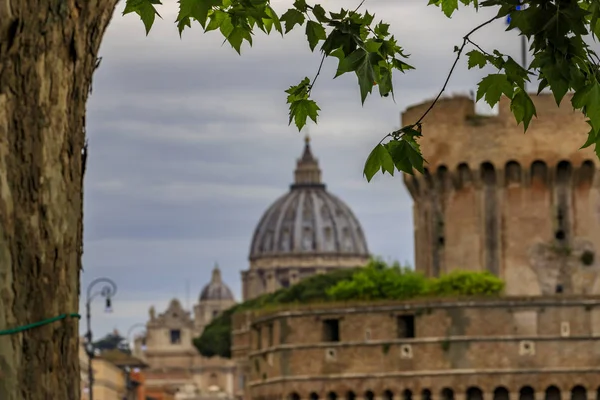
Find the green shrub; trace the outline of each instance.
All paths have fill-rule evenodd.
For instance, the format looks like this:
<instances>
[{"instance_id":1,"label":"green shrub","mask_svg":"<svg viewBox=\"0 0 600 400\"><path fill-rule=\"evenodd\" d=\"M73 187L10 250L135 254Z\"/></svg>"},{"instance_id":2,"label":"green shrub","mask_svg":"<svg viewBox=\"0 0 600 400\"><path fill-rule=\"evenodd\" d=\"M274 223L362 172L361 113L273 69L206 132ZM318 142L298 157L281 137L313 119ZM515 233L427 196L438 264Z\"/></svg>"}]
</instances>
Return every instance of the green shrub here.
<instances>
[{"instance_id":1,"label":"green shrub","mask_svg":"<svg viewBox=\"0 0 600 400\"><path fill-rule=\"evenodd\" d=\"M454 271L450 273L434 279L430 279L428 284L427 293L434 296L464 296L487 295L498 295L504 290L504 282L499 278L488 272Z\"/></svg>"},{"instance_id":2,"label":"green shrub","mask_svg":"<svg viewBox=\"0 0 600 400\"><path fill-rule=\"evenodd\" d=\"M422 275L408 268L404 268L397 265L390 267L383 266L380 260L374 260L364 268L355 272L350 280L345 280L340 282L328 289L327 294L330 300L338 301L361 300L405 299L415 297L425 292L427 284L426 278Z\"/></svg>"}]
</instances>

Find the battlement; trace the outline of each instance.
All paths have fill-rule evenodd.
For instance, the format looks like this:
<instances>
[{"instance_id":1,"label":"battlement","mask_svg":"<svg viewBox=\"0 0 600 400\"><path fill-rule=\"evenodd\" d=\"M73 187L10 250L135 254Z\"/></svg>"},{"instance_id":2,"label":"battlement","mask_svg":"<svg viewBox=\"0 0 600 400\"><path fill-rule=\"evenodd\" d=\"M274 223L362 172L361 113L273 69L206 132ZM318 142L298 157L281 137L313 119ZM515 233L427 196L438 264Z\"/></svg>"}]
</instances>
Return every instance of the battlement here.
<instances>
[{"instance_id":1,"label":"battlement","mask_svg":"<svg viewBox=\"0 0 600 400\"><path fill-rule=\"evenodd\" d=\"M554 187L557 183L568 184L576 189L589 189L595 182L597 163L597 158L590 158L575 165L567 160L562 160L556 163L549 164L539 159L524 165L514 160L498 165L488 162L484 162L479 165L460 164L454 169L450 171L446 165L442 164L432 171L425 167L425 175L404 175L404 182L412 197L416 200L423 196L428 196L434 191L438 191L440 195L451 190L456 191L469 188L482 189L490 186L507 189L520 187L538 189L545 187Z\"/></svg>"},{"instance_id":2,"label":"battlement","mask_svg":"<svg viewBox=\"0 0 600 400\"><path fill-rule=\"evenodd\" d=\"M505 279L507 295L534 295L560 293L583 294L600 293L600 264L595 255L600 246L600 174L596 173L599 161L592 148L579 149L587 138L589 128L582 113L573 110L568 95L558 108L552 95L532 96L539 117L533 119L526 133L517 125L511 112L509 98L501 98L497 116L476 115L474 101L466 95L441 99L423 121L421 148L427 162L424 174L404 177L405 183L414 200L415 268L431 277L459 269L488 271ZM404 124L415 122L430 107L431 101L409 108L403 115Z\"/></svg>"},{"instance_id":3,"label":"battlement","mask_svg":"<svg viewBox=\"0 0 600 400\"><path fill-rule=\"evenodd\" d=\"M529 166L537 161L541 161L552 167L564 160L579 167L585 161L597 158L590 147L579 151L582 144L586 141L589 128L583 115L573 109L570 103L571 95L566 95L559 108L551 94L531 95L537 112L527 132L523 134L523 125L517 125L510 109L510 102L508 98L502 97L498 106L498 115L485 116L476 114L474 100L464 95L442 98L436 104L423 121L423 136L420 141L421 147L430 171L437 170L441 165L455 172L459 165L466 164L472 171L487 162L497 167L512 161L524 166ZM402 115L402 125L416 122L433 101L428 101L408 108Z\"/></svg>"}]
</instances>

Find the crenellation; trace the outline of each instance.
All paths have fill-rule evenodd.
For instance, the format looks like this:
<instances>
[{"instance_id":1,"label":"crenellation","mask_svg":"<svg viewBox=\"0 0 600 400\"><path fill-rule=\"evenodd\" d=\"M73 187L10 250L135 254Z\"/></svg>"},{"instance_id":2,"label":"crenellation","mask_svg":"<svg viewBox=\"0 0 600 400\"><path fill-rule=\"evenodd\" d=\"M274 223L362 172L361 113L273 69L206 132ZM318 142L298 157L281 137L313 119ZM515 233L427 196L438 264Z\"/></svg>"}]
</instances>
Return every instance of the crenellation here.
<instances>
[{"instance_id":1,"label":"crenellation","mask_svg":"<svg viewBox=\"0 0 600 400\"><path fill-rule=\"evenodd\" d=\"M508 188L513 187L518 187L523 185L523 175L521 166L518 162L514 160L509 160L506 164L504 168L504 186Z\"/></svg>"},{"instance_id":2,"label":"crenellation","mask_svg":"<svg viewBox=\"0 0 600 400\"><path fill-rule=\"evenodd\" d=\"M535 160L530 165L511 159L500 167L488 161L481 163L475 170L479 178L473 180L473 171L468 163L459 163L454 170L449 169L443 164L437 167L435 174L431 174L426 167L424 174L404 175L404 183L414 200L420 200L435 193L446 193L450 191L457 191L471 186L481 189L491 184L500 187L542 187L556 184L561 178L575 187L599 186L600 178L595 174L597 167L593 160L584 160L578 166L567 160L562 160L555 164L548 164L541 160Z\"/></svg>"},{"instance_id":3,"label":"crenellation","mask_svg":"<svg viewBox=\"0 0 600 400\"><path fill-rule=\"evenodd\" d=\"M576 185L577 188L582 188L589 189L593 185L594 181L596 168L595 163L591 160L585 160L581 165L576 172L576 178L577 176Z\"/></svg>"},{"instance_id":4,"label":"crenellation","mask_svg":"<svg viewBox=\"0 0 600 400\"><path fill-rule=\"evenodd\" d=\"M600 291L600 266L583 267L571 254L572 248L581 253L584 246L592 254L600 245L600 179L596 173L597 165L592 149L579 149L589 129L580 113L575 113L566 101L558 108L550 95L532 96L541 119L532 121L530 128L525 135L510 113L508 100L502 97L497 116L480 117L474 114L472 100L466 97L446 98L425 118L420 145L427 163L426 173L404 178L405 183L414 199L416 269L431 277L457 269L477 271L487 270L505 279L508 294L538 294L543 292L584 293ZM430 102L408 109L402 116L407 121L426 109ZM592 280L586 286L584 279ZM549 262L553 267L544 269Z\"/></svg>"}]
</instances>

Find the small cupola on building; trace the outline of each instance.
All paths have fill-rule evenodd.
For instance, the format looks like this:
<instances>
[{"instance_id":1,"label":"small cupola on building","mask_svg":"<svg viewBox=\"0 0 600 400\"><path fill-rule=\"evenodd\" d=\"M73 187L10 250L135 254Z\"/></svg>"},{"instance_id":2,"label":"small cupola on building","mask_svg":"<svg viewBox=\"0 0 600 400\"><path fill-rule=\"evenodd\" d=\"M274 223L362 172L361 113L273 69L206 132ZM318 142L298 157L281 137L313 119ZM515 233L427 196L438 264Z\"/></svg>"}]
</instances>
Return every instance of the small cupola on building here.
<instances>
[{"instance_id":1,"label":"small cupola on building","mask_svg":"<svg viewBox=\"0 0 600 400\"><path fill-rule=\"evenodd\" d=\"M229 301L234 299L233 295L230 289L222 280L221 272L218 264L215 264L212 273L211 280L203 289L200 296L200 302L207 301L219 301L224 300Z\"/></svg>"}]
</instances>

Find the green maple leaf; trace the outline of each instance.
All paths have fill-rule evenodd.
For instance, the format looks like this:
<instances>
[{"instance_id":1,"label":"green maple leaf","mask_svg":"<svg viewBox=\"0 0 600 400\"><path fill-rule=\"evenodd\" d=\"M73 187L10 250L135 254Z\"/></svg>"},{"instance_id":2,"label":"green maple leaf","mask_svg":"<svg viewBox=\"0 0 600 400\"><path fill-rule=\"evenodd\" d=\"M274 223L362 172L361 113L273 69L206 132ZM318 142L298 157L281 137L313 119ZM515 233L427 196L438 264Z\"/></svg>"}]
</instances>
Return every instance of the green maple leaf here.
<instances>
[{"instance_id":1,"label":"green maple leaf","mask_svg":"<svg viewBox=\"0 0 600 400\"><path fill-rule=\"evenodd\" d=\"M249 31L241 27L237 26L232 29L229 35L227 35L227 40L230 44L236 51L239 54L241 54L241 46L244 39L248 41L251 46L252 42L252 38Z\"/></svg>"},{"instance_id":2,"label":"green maple leaf","mask_svg":"<svg viewBox=\"0 0 600 400\"><path fill-rule=\"evenodd\" d=\"M531 120L533 116L537 116L535 106L528 94L523 90L519 89L514 95L511 101L510 108L513 113L518 124L523 122L525 131L527 130Z\"/></svg>"},{"instance_id":3,"label":"green maple leaf","mask_svg":"<svg viewBox=\"0 0 600 400\"><path fill-rule=\"evenodd\" d=\"M433 5L440 6L442 10L447 17L451 17L454 11L458 9L458 0L430 0L427 5Z\"/></svg>"},{"instance_id":4,"label":"green maple leaf","mask_svg":"<svg viewBox=\"0 0 600 400\"><path fill-rule=\"evenodd\" d=\"M178 21L177 22L177 26L180 37L181 38L182 37L182 33L183 31L186 27L191 28L191 21L189 17L184 17Z\"/></svg>"},{"instance_id":5,"label":"green maple leaf","mask_svg":"<svg viewBox=\"0 0 600 400\"><path fill-rule=\"evenodd\" d=\"M326 40L326 32L324 27L320 24L313 21L308 21L306 25L306 34L309 45L312 52L320 40Z\"/></svg>"},{"instance_id":6,"label":"green maple leaf","mask_svg":"<svg viewBox=\"0 0 600 400\"><path fill-rule=\"evenodd\" d=\"M292 8L288 10L281 16L280 20L285 23L285 33L287 33L293 29L295 25L301 25L305 22L305 17L302 13L297 10Z\"/></svg>"},{"instance_id":7,"label":"green maple leaf","mask_svg":"<svg viewBox=\"0 0 600 400\"><path fill-rule=\"evenodd\" d=\"M420 131L415 130L412 126L408 126L401 129L404 133L400 139L408 145L406 152L409 161L413 168L423 174L424 173L424 169L423 165L425 161L423 157L421 152L420 147L416 139L421 136Z\"/></svg>"},{"instance_id":8,"label":"green maple leaf","mask_svg":"<svg viewBox=\"0 0 600 400\"><path fill-rule=\"evenodd\" d=\"M413 174L413 167L410 161L409 156L409 152L412 150L406 141L398 140L394 140L387 143L386 146L393 160L394 164L398 170L408 174Z\"/></svg>"},{"instance_id":9,"label":"green maple leaf","mask_svg":"<svg viewBox=\"0 0 600 400\"><path fill-rule=\"evenodd\" d=\"M442 10L447 17L451 17L454 11L458 9L458 0L442 0L441 3Z\"/></svg>"},{"instance_id":10,"label":"green maple leaf","mask_svg":"<svg viewBox=\"0 0 600 400\"><path fill-rule=\"evenodd\" d=\"M477 100L478 101L485 96L485 101L492 107L499 102L500 98L504 93L508 98L513 98L514 87L504 74L490 74L482 79L478 85Z\"/></svg>"},{"instance_id":11,"label":"green maple leaf","mask_svg":"<svg viewBox=\"0 0 600 400\"><path fill-rule=\"evenodd\" d=\"M542 79L541 86L542 82L550 87L555 99L557 105L559 105L570 88L569 64L558 58L557 58L550 54L544 54L539 57L538 61ZM534 66L537 66L534 60Z\"/></svg>"},{"instance_id":12,"label":"green maple leaf","mask_svg":"<svg viewBox=\"0 0 600 400\"><path fill-rule=\"evenodd\" d=\"M210 21L207 25L205 29L206 32L211 31L217 29L219 29L225 21L226 20L230 21L229 16L228 14L224 12L219 10L216 10L212 13L211 13L209 17Z\"/></svg>"},{"instance_id":13,"label":"green maple leaf","mask_svg":"<svg viewBox=\"0 0 600 400\"><path fill-rule=\"evenodd\" d=\"M290 104L290 110L289 123L290 125L293 119L299 131L305 126L308 118L314 121L313 122L317 123L318 113L320 109L314 100L306 98L294 100Z\"/></svg>"},{"instance_id":14,"label":"green maple leaf","mask_svg":"<svg viewBox=\"0 0 600 400\"><path fill-rule=\"evenodd\" d=\"M188 18L192 18L196 20L200 23L203 28L205 28L208 17L209 10L213 7L221 4L221 0L179 0L179 13L176 22L179 22L183 19Z\"/></svg>"},{"instance_id":15,"label":"green maple leaf","mask_svg":"<svg viewBox=\"0 0 600 400\"><path fill-rule=\"evenodd\" d=\"M389 152L382 144L378 144L371 152L365 164L364 170L364 174L368 182L370 182L374 175L381 170L383 172L389 172L392 176L394 171L395 166L392 157Z\"/></svg>"},{"instance_id":16,"label":"green maple leaf","mask_svg":"<svg viewBox=\"0 0 600 400\"><path fill-rule=\"evenodd\" d=\"M303 13L307 11L308 7L308 6L305 0L295 0L293 4L294 8ZM258 0L261 1L263 0Z\"/></svg>"},{"instance_id":17,"label":"green maple leaf","mask_svg":"<svg viewBox=\"0 0 600 400\"><path fill-rule=\"evenodd\" d=\"M358 48L349 55L340 61L335 77L337 77L347 72L355 71L359 84L361 96L361 101L363 104L368 94L372 92L375 80L375 76L374 69L368 52L361 48Z\"/></svg>"},{"instance_id":18,"label":"green maple leaf","mask_svg":"<svg viewBox=\"0 0 600 400\"><path fill-rule=\"evenodd\" d=\"M391 93L393 98L394 96L392 77L392 72L391 68L387 67L382 67L379 71L378 85L380 96L385 97Z\"/></svg>"},{"instance_id":19,"label":"green maple leaf","mask_svg":"<svg viewBox=\"0 0 600 400\"><path fill-rule=\"evenodd\" d=\"M125 15L134 12L138 14L143 23L145 27L146 35L148 35L154 22L157 15L162 18L154 6L162 4L160 0L127 0L125 8L122 15Z\"/></svg>"},{"instance_id":20,"label":"green maple leaf","mask_svg":"<svg viewBox=\"0 0 600 400\"><path fill-rule=\"evenodd\" d=\"M576 92L573 96L571 101L574 108L583 109L584 113L588 117L593 128L597 133L600 129L600 85L596 80Z\"/></svg>"},{"instance_id":21,"label":"green maple leaf","mask_svg":"<svg viewBox=\"0 0 600 400\"><path fill-rule=\"evenodd\" d=\"M269 6L265 8L265 12L269 17L271 21L277 32L278 32L283 35L283 32L281 22L275 11ZM265 20L267 19L262 19Z\"/></svg>"},{"instance_id":22,"label":"green maple leaf","mask_svg":"<svg viewBox=\"0 0 600 400\"><path fill-rule=\"evenodd\" d=\"M318 4L317 4L313 6L312 11L313 15L314 15L318 22L325 23L330 21L330 19L326 16L326 12L322 6Z\"/></svg>"},{"instance_id":23,"label":"green maple leaf","mask_svg":"<svg viewBox=\"0 0 600 400\"><path fill-rule=\"evenodd\" d=\"M588 120L585 122L589 124L587 125L590 125L590 130L588 133L588 139L580 149L583 149L588 147L592 145L592 144L596 144L597 146L596 148L598 149L598 134L594 129L590 121Z\"/></svg>"},{"instance_id":24,"label":"green maple leaf","mask_svg":"<svg viewBox=\"0 0 600 400\"><path fill-rule=\"evenodd\" d=\"M335 78L344 74L348 72L356 71L363 62L364 64L366 57L367 59L368 53L364 49L358 48L346 57L342 58L338 65L338 68L334 77Z\"/></svg>"},{"instance_id":25,"label":"green maple leaf","mask_svg":"<svg viewBox=\"0 0 600 400\"><path fill-rule=\"evenodd\" d=\"M487 64L487 60L485 55L481 52L477 50L472 50L466 54L468 57L468 68L471 69L477 66L481 69L482 68Z\"/></svg>"}]
</instances>

